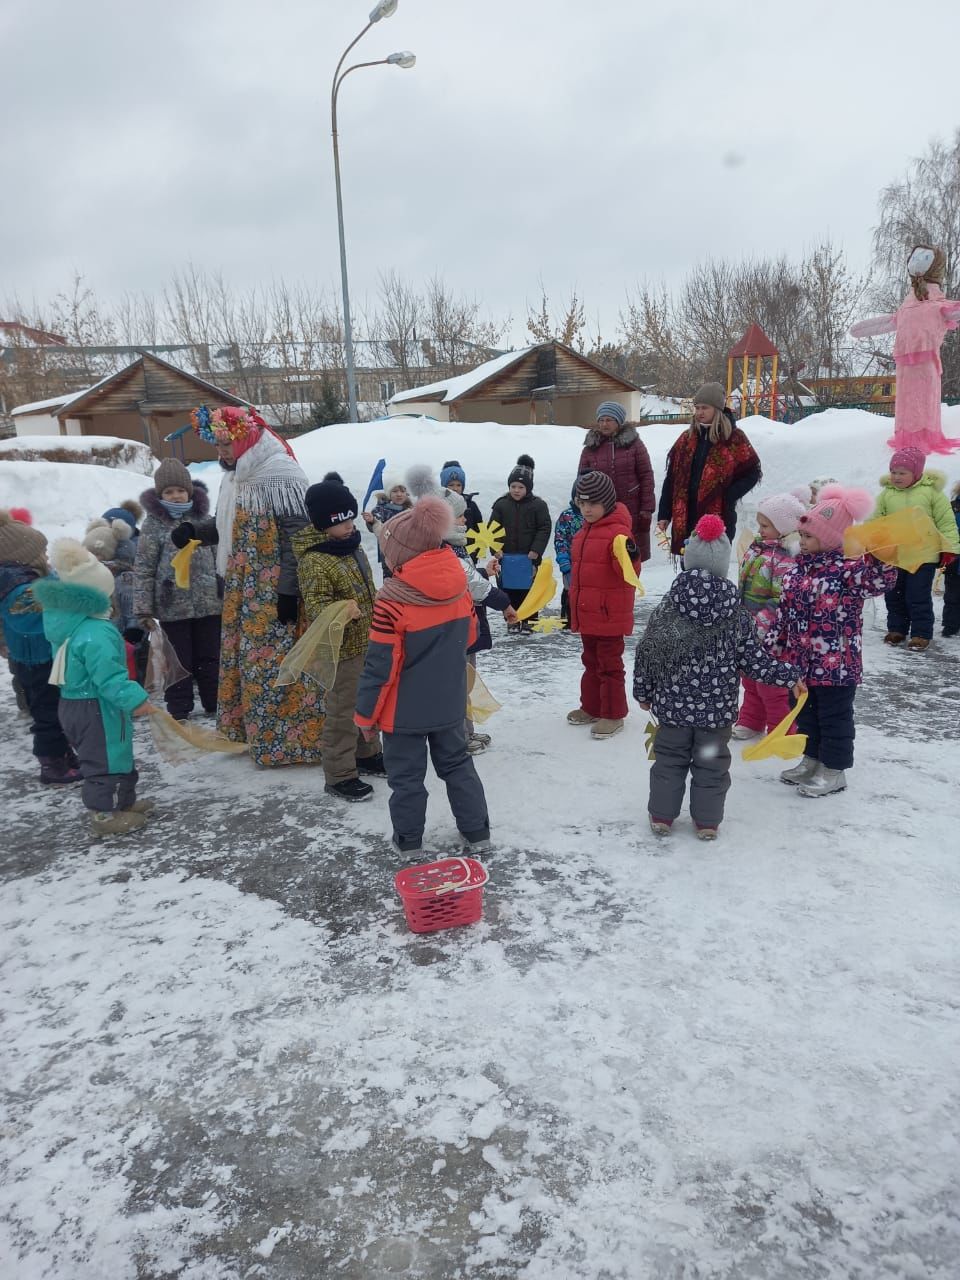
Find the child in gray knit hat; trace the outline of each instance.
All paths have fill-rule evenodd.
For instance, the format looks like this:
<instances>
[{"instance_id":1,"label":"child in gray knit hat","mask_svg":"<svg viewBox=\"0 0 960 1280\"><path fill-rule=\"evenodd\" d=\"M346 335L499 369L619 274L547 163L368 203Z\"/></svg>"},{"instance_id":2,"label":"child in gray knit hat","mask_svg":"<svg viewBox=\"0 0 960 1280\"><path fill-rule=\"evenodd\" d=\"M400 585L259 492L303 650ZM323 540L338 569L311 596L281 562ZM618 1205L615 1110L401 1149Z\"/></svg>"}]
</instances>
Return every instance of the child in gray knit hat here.
<instances>
[{"instance_id":1,"label":"child in gray knit hat","mask_svg":"<svg viewBox=\"0 0 960 1280\"><path fill-rule=\"evenodd\" d=\"M157 469L152 488L141 494L141 502L147 513L139 540L134 570L134 612L145 633L160 625L188 676L165 689L166 710L177 720L186 720L194 710L194 682L204 711L211 715L217 709L221 638L222 583L217 574L215 549L207 545L196 547L191 559L187 586L178 585L173 560L179 549L171 535L184 525L209 519L210 506L207 488L200 480L194 480L186 466L176 458L164 458Z\"/></svg>"},{"instance_id":2,"label":"child in gray knit hat","mask_svg":"<svg viewBox=\"0 0 960 1280\"><path fill-rule=\"evenodd\" d=\"M761 646L755 622L742 603L737 586L727 578L732 550L720 516L702 516L684 551L684 568L652 615L635 653L634 696L644 710L650 710L658 721L648 807L651 829L657 836L668 836L682 808L688 772L690 776L690 810L699 840L715 840L724 814L725 795L730 785L730 735L738 714L739 679L743 674L761 683L789 687L797 697L805 689L797 667L773 659Z\"/></svg>"}]
</instances>

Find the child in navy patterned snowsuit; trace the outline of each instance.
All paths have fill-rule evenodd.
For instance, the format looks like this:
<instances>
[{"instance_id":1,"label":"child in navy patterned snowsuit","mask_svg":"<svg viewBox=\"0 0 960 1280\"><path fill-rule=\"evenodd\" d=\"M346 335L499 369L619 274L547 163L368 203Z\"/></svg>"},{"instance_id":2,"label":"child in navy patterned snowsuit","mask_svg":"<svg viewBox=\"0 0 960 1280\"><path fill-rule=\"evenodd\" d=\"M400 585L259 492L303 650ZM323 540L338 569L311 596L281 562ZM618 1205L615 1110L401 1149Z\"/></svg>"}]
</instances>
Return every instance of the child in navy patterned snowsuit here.
<instances>
[{"instance_id":1,"label":"child in navy patterned snowsuit","mask_svg":"<svg viewBox=\"0 0 960 1280\"><path fill-rule=\"evenodd\" d=\"M702 516L685 547L684 568L652 615L635 653L634 696L643 708L651 710L659 722L655 742L656 757L650 773L649 817L654 834L667 835L681 810L688 772L690 776L690 809L699 839L715 839L724 814L725 795L730 785L730 735L738 710L739 681L742 674L767 685L791 687L801 693L797 667L776 660L763 650L754 620L742 603L737 586L726 577L732 551L720 516Z\"/></svg>"}]
</instances>

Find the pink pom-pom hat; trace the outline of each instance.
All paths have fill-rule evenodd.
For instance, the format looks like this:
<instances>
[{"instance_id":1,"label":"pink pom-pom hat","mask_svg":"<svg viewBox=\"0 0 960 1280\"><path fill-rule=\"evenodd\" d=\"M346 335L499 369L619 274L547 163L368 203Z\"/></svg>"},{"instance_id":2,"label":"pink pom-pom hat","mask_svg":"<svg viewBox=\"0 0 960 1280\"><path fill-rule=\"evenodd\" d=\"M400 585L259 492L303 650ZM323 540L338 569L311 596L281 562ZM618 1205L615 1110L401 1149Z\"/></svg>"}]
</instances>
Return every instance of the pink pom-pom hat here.
<instances>
[{"instance_id":1,"label":"pink pom-pom hat","mask_svg":"<svg viewBox=\"0 0 960 1280\"><path fill-rule=\"evenodd\" d=\"M800 519L800 528L816 537L824 550L835 550L842 546L845 531L852 525L863 520L874 507L874 497L864 489L846 488L838 484L828 484L821 488L816 505Z\"/></svg>"}]
</instances>

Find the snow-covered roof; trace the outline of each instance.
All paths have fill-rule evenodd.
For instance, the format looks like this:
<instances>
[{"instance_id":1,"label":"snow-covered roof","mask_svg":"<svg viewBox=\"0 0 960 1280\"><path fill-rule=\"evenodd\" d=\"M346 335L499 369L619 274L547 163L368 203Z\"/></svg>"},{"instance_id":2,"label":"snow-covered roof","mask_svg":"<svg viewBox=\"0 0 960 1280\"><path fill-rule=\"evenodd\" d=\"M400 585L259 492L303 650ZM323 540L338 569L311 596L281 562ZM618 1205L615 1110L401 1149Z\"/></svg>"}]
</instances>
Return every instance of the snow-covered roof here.
<instances>
[{"instance_id":1,"label":"snow-covered roof","mask_svg":"<svg viewBox=\"0 0 960 1280\"><path fill-rule=\"evenodd\" d=\"M86 393L89 387L82 390L35 402L26 403L15 407L11 410L11 417L36 413L38 414L58 410Z\"/></svg>"},{"instance_id":2,"label":"snow-covered roof","mask_svg":"<svg viewBox=\"0 0 960 1280\"><path fill-rule=\"evenodd\" d=\"M516 363L534 348L528 347L506 353L482 364L464 374L395 394L388 403L392 404L414 402L427 398L439 399L442 403L448 403L479 385L491 377Z\"/></svg>"}]
</instances>

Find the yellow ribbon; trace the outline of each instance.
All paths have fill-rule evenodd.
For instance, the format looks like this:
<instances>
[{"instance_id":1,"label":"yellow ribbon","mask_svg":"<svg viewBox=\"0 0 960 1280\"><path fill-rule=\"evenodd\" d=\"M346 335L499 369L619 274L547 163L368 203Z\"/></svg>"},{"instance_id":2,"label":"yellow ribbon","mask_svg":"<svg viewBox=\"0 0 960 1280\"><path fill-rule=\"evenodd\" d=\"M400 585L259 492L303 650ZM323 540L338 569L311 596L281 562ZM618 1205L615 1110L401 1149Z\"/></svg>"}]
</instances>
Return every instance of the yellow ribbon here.
<instances>
[{"instance_id":1,"label":"yellow ribbon","mask_svg":"<svg viewBox=\"0 0 960 1280\"><path fill-rule=\"evenodd\" d=\"M191 539L171 558L171 564L174 569L176 586L182 589L190 589L190 579L191 561L194 553L201 544L199 539Z\"/></svg>"},{"instance_id":2,"label":"yellow ribbon","mask_svg":"<svg viewBox=\"0 0 960 1280\"><path fill-rule=\"evenodd\" d=\"M613 552L620 565L624 581L635 588L642 597L645 593L627 550L627 537L624 533L616 536L613 542Z\"/></svg>"},{"instance_id":3,"label":"yellow ribbon","mask_svg":"<svg viewBox=\"0 0 960 1280\"><path fill-rule=\"evenodd\" d=\"M744 760L753 761L774 757L787 760L798 758L804 754L808 736L801 734L790 735L789 731L806 702L808 696L805 691L799 698L795 706L780 723L759 741L745 748L742 754Z\"/></svg>"},{"instance_id":4,"label":"yellow ribbon","mask_svg":"<svg viewBox=\"0 0 960 1280\"><path fill-rule=\"evenodd\" d=\"M553 575L553 561L548 559L541 562L533 581L522 603L516 612L518 620L525 620L546 606L552 600L556 590L556 585Z\"/></svg>"}]
</instances>

